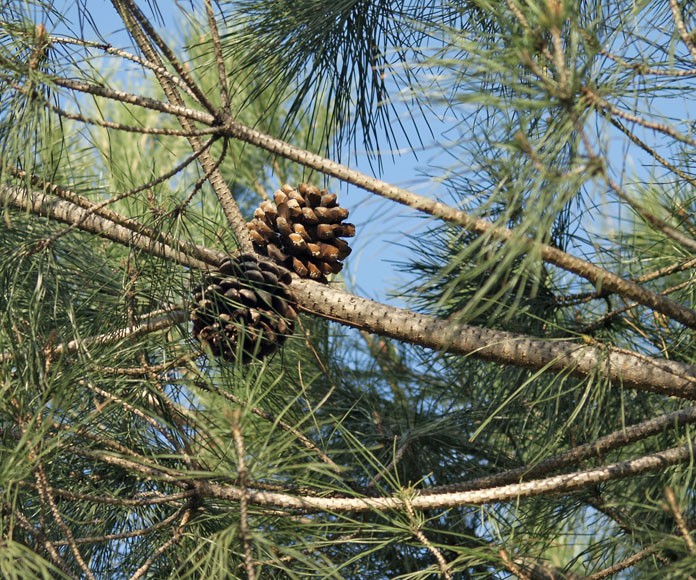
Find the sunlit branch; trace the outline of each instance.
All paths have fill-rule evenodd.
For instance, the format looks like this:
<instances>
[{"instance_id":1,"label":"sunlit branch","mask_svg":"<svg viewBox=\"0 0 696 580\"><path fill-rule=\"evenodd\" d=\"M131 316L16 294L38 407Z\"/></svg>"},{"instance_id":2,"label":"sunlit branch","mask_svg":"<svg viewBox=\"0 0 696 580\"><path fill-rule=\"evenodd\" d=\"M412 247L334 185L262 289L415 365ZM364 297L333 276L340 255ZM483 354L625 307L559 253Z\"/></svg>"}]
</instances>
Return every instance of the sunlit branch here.
<instances>
[{"instance_id":1,"label":"sunlit branch","mask_svg":"<svg viewBox=\"0 0 696 580\"><path fill-rule=\"evenodd\" d=\"M657 216L647 210L639 203L628 195L620 186L607 176L604 177L610 188L614 191L618 198L630 205L635 212L648 223L667 237L691 252L696 252L696 240L692 239L673 227Z\"/></svg>"},{"instance_id":2,"label":"sunlit branch","mask_svg":"<svg viewBox=\"0 0 696 580\"><path fill-rule=\"evenodd\" d=\"M611 577L620 572L634 566L642 560L654 554L656 550L656 547L650 546L622 560L611 566L593 574L586 576L583 580L600 580Z\"/></svg>"},{"instance_id":3,"label":"sunlit branch","mask_svg":"<svg viewBox=\"0 0 696 580\"><path fill-rule=\"evenodd\" d=\"M678 77L696 76L696 69L673 70L657 69L659 68L650 67L641 62L637 63L631 63L611 53L605 49L601 49L599 53L625 68L632 69L638 74L645 76L649 75L660 76Z\"/></svg>"},{"instance_id":4,"label":"sunlit branch","mask_svg":"<svg viewBox=\"0 0 696 580\"><path fill-rule=\"evenodd\" d=\"M175 54L157 32L148 19L132 0L111 0L117 11L123 18L126 14L120 10L119 6L126 7L132 18L137 21L137 25L128 18L123 20L129 31L151 62L159 64L159 68L164 68L163 64L150 42L143 44L145 37L152 40L185 84L194 95L197 101L215 117L219 116L219 110L208 98L195 80L191 78L187 69L178 59ZM154 71L163 89L167 92L164 85L172 86L167 75L162 75L158 71ZM178 98L177 100L181 101L176 90L172 87Z\"/></svg>"},{"instance_id":5,"label":"sunlit branch","mask_svg":"<svg viewBox=\"0 0 696 580\"><path fill-rule=\"evenodd\" d=\"M591 103L598 108L630 122L635 123L641 126L669 136L676 140L692 146L696 146L696 140L693 139L677 131L672 127L666 124L648 121L634 114L623 111L610 103L589 88L585 87L581 89L581 94Z\"/></svg>"},{"instance_id":6,"label":"sunlit branch","mask_svg":"<svg viewBox=\"0 0 696 580\"><path fill-rule=\"evenodd\" d=\"M81 46L88 48L95 48L107 54L117 56L136 63L159 74L165 75L180 88L187 92L189 96L196 100L196 96L184 82L178 77L170 73L165 67L157 65L147 60L123 50L114 47L108 44L81 39L57 36L52 36L48 38L51 43L62 44L69 44Z\"/></svg>"},{"instance_id":7,"label":"sunlit branch","mask_svg":"<svg viewBox=\"0 0 696 580\"><path fill-rule=\"evenodd\" d=\"M552 372L562 371L584 376L594 376L599 373L614 383L628 387L691 399L696 398L696 367L671 361L619 352L612 348L565 341L542 340L510 332L454 323L383 304L335 289L331 289L312 281L298 279L293 281L292 288L303 310L344 324L403 341L453 353L468 355L500 363Z\"/></svg>"},{"instance_id":8,"label":"sunlit branch","mask_svg":"<svg viewBox=\"0 0 696 580\"><path fill-rule=\"evenodd\" d=\"M130 247L140 249L160 258L169 259L185 266L204 270L210 268L208 264L168 245L158 241L97 215L89 215L87 210L69 201L55 198L40 192L27 193L23 188L7 186L1 186L0 191L0 201L41 216L48 217L64 223L70 224L80 222L79 229L92 233Z\"/></svg>"},{"instance_id":9,"label":"sunlit branch","mask_svg":"<svg viewBox=\"0 0 696 580\"><path fill-rule=\"evenodd\" d=\"M613 125L628 137L634 143L646 152L667 169L686 181L696 188L696 179L682 171L663 157L653 148L640 139L632 132L627 129L621 122L614 118L611 118L610 121Z\"/></svg>"},{"instance_id":10,"label":"sunlit branch","mask_svg":"<svg viewBox=\"0 0 696 580\"><path fill-rule=\"evenodd\" d=\"M75 91L115 101L137 106L150 110L161 112L185 118L211 126L216 124L214 116L182 105L176 105L151 98L105 87L86 82L58 77L52 77L51 81L57 85Z\"/></svg>"},{"instance_id":11,"label":"sunlit branch","mask_svg":"<svg viewBox=\"0 0 696 580\"><path fill-rule=\"evenodd\" d=\"M207 128L186 131L179 129L162 128L128 125L85 116L81 114L69 112L51 103L45 103L45 106L62 118L73 120L83 123L124 132L153 135L171 136L176 137L203 136L218 135L221 131L220 127L214 126Z\"/></svg>"},{"instance_id":12,"label":"sunlit branch","mask_svg":"<svg viewBox=\"0 0 696 580\"><path fill-rule=\"evenodd\" d=\"M228 81L225 66L225 61L222 53L222 49L219 32L212 5L210 0L205 0L205 6L208 24L215 52L215 59L218 71L219 86L221 98L223 105L223 109L226 114L230 114L229 108L230 106L230 97L228 89Z\"/></svg>"},{"instance_id":13,"label":"sunlit branch","mask_svg":"<svg viewBox=\"0 0 696 580\"><path fill-rule=\"evenodd\" d=\"M574 473L554 476L543 479L481 490L416 496L410 500L411 506L418 510L443 509L466 505L478 505L519 500L523 498L551 494L569 493L598 484L634 476L690 461L696 449L696 444L688 444L636 458ZM310 512L353 512L405 510L404 498L400 496L356 498L352 497L332 497L302 496L251 489L242 490L237 486L218 484L202 479L195 480L181 479L162 466L149 466L101 452L85 451L78 452L100 461L182 486L191 486L203 497L239 502L244 492L250 504Z\"/></svg>"},{"instance_id":14,"label":"sunlit branch","mask_svg":"<svg viewBox=\"0 0 696 580\"><path fill-rule=\"evenodd\" d=\"M566 253L554 247L523 237L516 236L514 231L497 226L489 221L473 217L465 212L392 185L254 130L234 120L229 120L222 130L229 136L251 144L366 190L446 221L459 224L476 235L490 235L500 240L520 243L528 252L538 252L543 260L582 277L606 290L632 299L690 327L696 327L696 313L688 309L601 268ZM186 120L195 120L211 125L215 125L215 119L210 115L184 107L83 83L63 79L71 88L143 106L178 116L186 131L192 129ZM212 171L211 182L229 221L235 224L233 228L238 240L246 239L251 247L244 221L224 181L217 171L211 170L215 162L204 155L201 160L206 171Z\"/></svg>"},{"instance_id":15,"label":"sunlit branch","mask_svg":"<svg viewBox=\"0 0 696 580\"><path fill-rule=\"evenodd\" d=\"M593 375L602 368L611 382L634 388L687 398L696 397L696 386L694 368L673 361L661 360L618 352L611 349L558 341L546 341L503 331L456 324L385 305L306 280L296 279L291 287L304 311L368 331L443 351L476 356L487 360L549 371L561 370L580 375ZM133 232L97 216L90 216L80 227L123 244L135 246L161 257L168 257L188 266L204 268L208 266L158 242L137 235ZM19 188L6 188L0 191L0 198L20 207L70 223L74 219L80 219L82 209L63 200L50 200L43 194L36 193L29 197Z\"/></svg>"},{"instance_id":16,"label":"sunlit branch","mask_svg":"<svg viewBox=\"0 0 696 580\"><path fill-rule=\"evenodd\" d=\"M181 252L210 265L216 265L225 256L221 253L213 251L207 248L177 239L162 231L149 228L137 221L126 217L105 207L100 207L73 191L45 180L35 175L28 175L23 171L8 167L7 169L12 175L21 180L25 180L47 192L55 195L87 211L98 215L141 236L159 241L168 246L175 247ZM73 219L80 220L76 214ZM65 222L73 225L74 222ZM2 194L2 189L0 189L0 197Z\"/></svg>"},{"instance_id":17,"label":"sunlit branch","mask_svg":"<svg viewBox=\"0 0 696 580\"><path fill-rule=\"evenodd\" d=\"M693 59L696 60L696 46L690 34L686 29L677 0L669 0L670 9L671 9L676 28L682 40L689 51Z\"/></svg>"}]
</instances>

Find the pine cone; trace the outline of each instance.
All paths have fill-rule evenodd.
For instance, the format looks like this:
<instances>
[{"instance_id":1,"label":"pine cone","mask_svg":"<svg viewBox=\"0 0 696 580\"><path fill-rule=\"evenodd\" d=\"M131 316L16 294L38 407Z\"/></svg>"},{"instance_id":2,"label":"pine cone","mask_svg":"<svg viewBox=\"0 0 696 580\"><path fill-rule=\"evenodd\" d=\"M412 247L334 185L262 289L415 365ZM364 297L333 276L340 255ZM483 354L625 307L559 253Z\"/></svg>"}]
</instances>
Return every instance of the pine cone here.
<instances>
[{"instance_id":1,"label":"pine cone","mask_svg":"<svg viewBox=\"0 0 696 580\"><path fill-rule=\"evenodd\" d=\"M193 324L193 336L215 356L221 356L227 360L234 360L241 351L243 362L267 356L279 348L292 331L296 316L295 301L288 286L291 280L290 272L266 259L254 254L243 254L232 258L228 258L219 265L218 269L209 273L202 284L193 290L195 304L191 313Z\"/></svg>"},{"instance_id":2,"label":"pine cone","mask_svg":"<svg viewBox=\"0 0 696 580\"><path fill-rule=\"evenodd\" d=\"M257 252L267 256L276 262L295 272L299 277L308 278L327 283L326 275L338 273L343 267L342 261L352 252L348 243L340 238L355 236L355 225L343 222L348 216L348 210L339 206L335 195L303 183L299 187L299 191L286 184L274 194L274 202L264 200L254 214L254 218L248 225Z\"/></svg>"}]
</instances>

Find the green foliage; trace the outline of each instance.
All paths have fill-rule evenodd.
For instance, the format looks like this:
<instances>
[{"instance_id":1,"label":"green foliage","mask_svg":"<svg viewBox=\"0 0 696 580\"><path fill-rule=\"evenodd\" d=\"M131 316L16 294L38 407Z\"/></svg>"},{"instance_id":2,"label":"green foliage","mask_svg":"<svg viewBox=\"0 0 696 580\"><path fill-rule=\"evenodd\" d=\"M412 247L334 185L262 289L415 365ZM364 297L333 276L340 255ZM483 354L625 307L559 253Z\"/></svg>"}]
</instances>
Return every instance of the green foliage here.
<instances>
[{"instance_id":1,"label":"green foliage","mask_svg":"<svg viewBox=\"0 0 696 580\"><path fill-rule=\"evenodd\" d=\"M0 576L9 578L46 577L478 578L591 576L666 578L683 578L696 566L692 456L642 469L654 454L693 448L692 401L612 379L617 352L645 371L644 384L671 361L685 363L681 385L690 386L696 363L692 329L663 313L658 298L694 309L693 134L688 99L694 80L694 8L673 3L540 0L441 2L243 0L209 5L220 29L219 47L203 2L181 8L180 29L163 35L183 64L166 63L167 77L143 48L128 48L125 35L107 47L98 39L89 3L7 2L0 7L0 316ZM310 152L354 159L364 147L377 167L390 155L384 146L407 150L412 139L422 144L423 175L436 185L437 201L468 216L430 220L423 235L403 235L402 285L392 291L407 306L401 328L375 336L372 311L348 328L339 315L319 318L311 304L300 303L297 328L280 352L262 361L230 363L207 356L190 334L191 290L218 258L235 253L243 240L223 211L221 189L245 218L283 182L329 182L330 162L312 163ZM415 324L422 312L428 321L448 320L453 333L498 337L464 353ZM636 283L654 300L650 304L587 275L593 266ZM162 77L191 83L178 106L200 133L185 135ZM577 358L540 364L534 356L543 346L574 345ZM17 209L11 194L20 191L47 196L45 206ZM87 218L45 216L60 202L89 209ZM254 130L307 151L296 155L248 136ZM139 42L137 11L118 0L133 43ZM169 10L147 3L156 29ZM598 355L591 372L578 365L590 351ZM344 181L364 185L366 180L342 167ZM230 119L246 129L245 137L226 132ZM112 233L116 223L130 233L117 244ZM98 236L80 230L99 217ZM582 481L571 489L560 479L576 475ZM206 155L221 172L204 168ZM344 288L337 277L326 292ZM218 76L220 54L228 76Z\"/></svg>"}]
</instances>

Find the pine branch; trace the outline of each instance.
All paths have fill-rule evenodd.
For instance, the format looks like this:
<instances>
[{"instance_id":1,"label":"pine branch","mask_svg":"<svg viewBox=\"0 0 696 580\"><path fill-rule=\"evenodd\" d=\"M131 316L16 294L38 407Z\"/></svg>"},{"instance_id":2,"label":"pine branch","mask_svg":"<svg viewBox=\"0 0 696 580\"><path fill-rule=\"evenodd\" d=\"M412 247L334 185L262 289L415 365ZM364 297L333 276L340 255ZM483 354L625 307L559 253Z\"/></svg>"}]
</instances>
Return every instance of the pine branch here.
<instances>
[{"instance_id":1,"label":"pine branch","mask_svg":"<svg viewBox=\"0 0 696 580\"><path fill-rule=\"evenodd\" d=\"M303 311L367 331L442 351L475 356L486 360L549 372L562 371L581 376L593 376L600 372L612 382L626 387L696 400L696 370L691 365L618 351L608 347L538 339L509 332L453 323L418 314L411 311L385 305L307 280L294 279L292 289ZM137 247L160 257L173 259L183 265L205 269L209 266L163 244L151 240L97 216L91 216L82 222L80 228L126 245ZM40 215L46 215L67 223L82 220L84 210L68 202L53 200L37 192L29 199L20 188L0 188L0 199ZM152 326L148 332L160 330L168 325L165 320L162 326ZM171 323L181 320L174 314Z\"/></svg>"},{"instance_id":2,"label":"pine branch","mask_svg":"<svg viewBox=\"0 0 696 580\"><path fill-rule=\"evenodd\" d=\"M164 259L172 260L182 265L202 270L208 269L209 265L191 256L199 255L196 247L188 246L189 253L185 253L159 241L154 240L146 235L125 227L106 218L97 215L67 200L61 200L40 192L34 192L28 193L24 188L9 186L0 186L0 201L35 214L53 219L66 224L76 224L79 229L89 232L130 247L134 247Z\"/></svg>"},{"instance_id":3,"label":"pine branch","mask_svg":"<svg viewBox=\"0 0 696 580\"><path fill-rule=\"evenodd\" d=\"M605 569L590 575L585 578L585 580L600 580L611 577L620 572L634 566L642 560L654 554L656 550L655 546L650 546L628 557Z\"/></svg>"},{"instance_id":4,"label":"pine branch","mask_svg":"<svg viewBox=\"0 0 696 580\"><path fill-rule=\"evenodd\" d=\"M57 36L50 36L48 42L58 44L76 45L84 47L96 49L110 55L117 56L135 63L143 67L159 74L167 76L170 80L187 93L192 99L196 100L196 96L191 90L188 85L177 76L169 72L165 67L157 65L145 59L121 49L116 48L109 44L105 43L89 41L83 39Z\"/></svg>"},{"instance_id":5,"label":"pine branch","mask_svg":"<svg viewBox=\"0 0 696 580\"><path fill-rule=\"evenodd\" d=\"M565 494L599 484L664 469L670 466L690 461L696 451L696 444L688 444L636 458L574 473L554 476L548 478L482 490L417 496L410 500L412 508L418 510L444 509L465 505L480 505L512 501L516 502L523 498L554 494ZM398 510L403 512L406 508L402 495L383 497L335 497L301 496L213 483L207 480L182 478L171 470L160 466L149 466L103 452L83 450L75 450L79 454L91 457L100 461L180 486L192 486L201 497L239 502L244 494L250 504L273 507L284 510L299 510L303 512L355 512Z\"/></svg>"},{"instance_id":6,"label":"pine branch","mask_svg":"<svg viewBox=\"0 0 696 580\"><path fill-rule=\"evenodd\" d=\"M154 316L140 324L123 328L115 331L81 340L72 340L68 342L50 346L45 349L46 354L54 357L66 354L74 353L81 350L87 350L93 346L109 344L117 344L127 339L132 340L145 335L167 329L188 320L188 312L182 309L173 309ZM9 353L0 353L0 364L13 359L13 355Z\"/></svg>"},{"instance_id":7,"label":"pine branch","mask_svg":"<svg viewBox=\"0 0 696 580\"><path fill-rule=\"evenodd\" d=\"M671 9L675 24L675 26L682 40L689 51L693 59L696 61L696 45L692 37L687 30L683 20L677 0L669 0L670 9Z\"/></svg>"},{"instance_id":8,"label":"pine branch","mask_svg":"<svg viewBox=\"0 0 696 580\"><path fill-rule=\"evenodd\" d=\"M53 82L67 88L159 111L177 116L194 149L200 149L200 140L195 136L196 130L191 121L198 121L213 127L220 125L220 134L243 141L396 202L449 222L458 224L476 235L489 235L501 241L521 244L525 251L539 254L542 259L591 282L606 292L615 293L649 307L691 328L696 328L696 316L695 312L641 286L547 244L525 237L521 238L512 230L498 226L486 220L474 217L460 210L392 185L270 136L230 119L221 122L210 114L185 107L171 84L168 85L171 104L71 79L53 78ZM245 223L227 186L219 171L215 169L216 161L206 154L201 156L201 162L213 188L240 244L248 251L252 246ZM163 83L170 83L161 75L157 78ZM159 62L155 53L149 48L152 57Z\"/></svg>"},{"instance_id":9,"label":"pine branch","mask_svg":"<svg viewBox=\"0 0 696 580\"><path fill-rule=\"evenodd\" d=\"M242 124L232 119L225 124L225 134L320 172L337 178L360 188L445 221L457 224L476 235L488 235L498 240L522 246L526 252L537 254L545 261L588 280L606 292L616 293L662 313L690 328L696 328L696 313L664 297L645 289L606 270L551 246L526 237L521 237L512 230L498 226L482 218L475 218L467 213L372 177L277 139Z\"/></svg>"},{"instance_id":10,"label":"pine branch","mask_svg":"<svg viewBox=\"0 0 696 580\"><path fill-rule=\"evenodd\" d=\"M489 489L431 495L419 495L411 499L411 506L416 510L444 509L465 505L481 505L500 502L518 501L522 498L551 494L566 493L603 483L664 469L669 466L690 461L696 451L696 444L688 444L625 461L583 471ZM323 511L336 512L353 512L399 510L405 510L404 500L401 496L359 498L302 496L245 489L249 502L261 506L271 506L281 509L299 510L309 512ZM191 483L202 497L236 501L240 500L242 491L239 487L216 484L208 481L198 480ZM102 454L101 459L106 462L113 462L114 458ZM143 472L139 465L133 464L131 468Z\"/></svg>"},{"instance_id":11,"label":"pine branch","mask_svg":"<svg viewBox=\"0 0 696 580\"><path fill-rule=\"evenodd\" d=\"M247 486L248 472L246 466L245 449L243 435L240 424L241 422L241 413L240 409L235 409L230 419L230 427L234 444L237 461L238 480L242 493L239 501L240 505L239 510L239 530L242 541L245 566L248 580L255 580L256 574L248 516L248 501L246 492Z\"/></svg>"},{"instance_id":12,"label":"pine branch","mask_svg":"<svg viewBox=\"0 0 696 580\"><path fill-rule=\"evenodd\" d=\"M510 332L460 324L436 319L407 310L385 305L310 281L293 280L292 288L302 310L354 327L407 342L448 352L474 356L499 363L552 372L563 371L582 376L600 375L615 383L627 387L690 399L696 398L696 368L682 363L643 356L596 345L537 339Z\"/></svg>"},{"instance_id":13,"label":"pine branch","mask_svg":"<svg viewBox=\"0 0 696 580\"><path fill-rule=\"evenodd\" d=\"M137 221L126 217L105 207L115 198L111 195L107 201L100 204L95 204L71 190L48 181L35 175L29 175L23 170L7 167L8 172L19 180L25 180L49 193L61 198L87 211L72 215L73 221L68 222L71 228L79 226L91 214L99 215L107 220L132 231L140 235L176 248L182 253L211 265L217 264L224 256L219 252L212 251L202 246L191 244L174 238L165 232L146 227ZM0 186L0 196L3 191L5 186ZM90 228L85 231L92 231ZM22 187L21 191L26 191Z\"/></svg>"}]
</instances>

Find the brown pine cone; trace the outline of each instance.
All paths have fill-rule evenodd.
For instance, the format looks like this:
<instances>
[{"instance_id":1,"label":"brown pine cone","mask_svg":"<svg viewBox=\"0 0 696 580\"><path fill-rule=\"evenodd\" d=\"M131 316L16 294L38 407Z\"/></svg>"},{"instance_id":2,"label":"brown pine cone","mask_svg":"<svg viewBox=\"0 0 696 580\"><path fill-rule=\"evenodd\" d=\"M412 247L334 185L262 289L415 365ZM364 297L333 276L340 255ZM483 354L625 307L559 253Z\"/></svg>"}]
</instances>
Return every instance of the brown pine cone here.
<instances>
[{"instance_id":1,"label":"brown pine cone","mask_svg":"<svg viewBox=\"0 0 696 580\"><path fill-rule=\"evenodd\" d=\"M343 266L342 261L352 252L347 242L341 239L355 236L355 225L343 222L349 215L348 210L339 206L336 195L303 183L296 189L287 184L274 193L274 202L264 200L254 213L254 217L248 225L256 251L291 270L301 277L306 277L325 283L327 275L339 273Z\"/></svg>"},{"instance_id":2,"label":"brown pine cone","mask_svg":"<svg viewBox=\"0 0 696 580\"><path fill-rule=\"evenodd\" d=\"M262 358L276 351L293 331L296 304L289 287L291 276L288 270L256 254L243 254L225 260L213 271L207 274L202 284L193 289L194 303L191 313L193 324L193 336L199 340L207 352L234 361L240 353L243 361L247 362L255 358Z\"/></svg>"}]
</instances>

